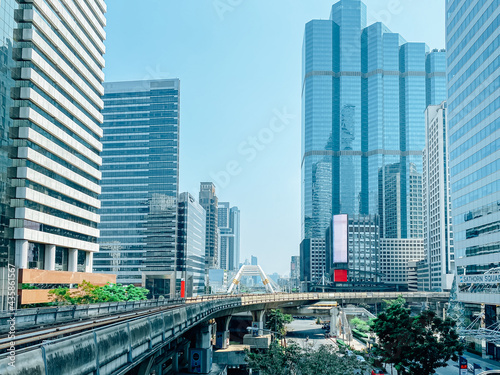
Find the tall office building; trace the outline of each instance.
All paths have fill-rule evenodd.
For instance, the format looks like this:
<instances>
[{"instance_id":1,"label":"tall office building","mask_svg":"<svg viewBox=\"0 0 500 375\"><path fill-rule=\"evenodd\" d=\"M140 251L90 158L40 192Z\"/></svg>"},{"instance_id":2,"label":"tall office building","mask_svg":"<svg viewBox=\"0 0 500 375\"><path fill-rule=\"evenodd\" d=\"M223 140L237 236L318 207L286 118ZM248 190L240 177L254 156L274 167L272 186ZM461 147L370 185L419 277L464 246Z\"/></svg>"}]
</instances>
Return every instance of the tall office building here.
<instances>
[{"instance_id":1,"label":"tall office building","mask_svg":"<svg viewBox=\"0 0 500 375\"><path fill-rule=\"evenodd\" d=\"M232 271L238 269L239 261L240 231L240 210L236 207L230 207L229 202L218 202L218 209L219 247L219 265L221 269Z\"/></svg>"},{"instance_id":2,"label":"tall office building","mask_svg":"<svg viewBox=\"0 0 500 375\"><path fill-rule=\"evenodd\" d=\"M8 264L14 265L15 261L15 255L11 231L9 227L9 221L13 216L13 210L10 206L10 201L14 195L11 181L8 176L8 169L13 166L9 151L13 143L9 135L10 130L13 126L13 122L10 117L10 109L13 103L10 96L11 90L16 83L12 77L12 71L15 65L12 54L13 54L14 42L13 38L15 25L14 18L14 13L18 3L14 0L0 1L0 11L2 15L0 18L0 28L4 34L0 42L0 140L1 144L0 151L0 310L7 310L8 282Z\"/></svg>"},{"instance_id":3,"label":"tall office building","mask_svg":"<svg viewBox=\"0 0 500 375\"><path fill-rule=\"evenodd\" d=\"M2 80L2 165L3 169L2 190L2 253L21 270L24 282L44 283L44 278L52 277L49 271L38 277L33 269L52 271L92 272L93 253L98 252L99 193L101 137L104 54L104 31L106 6L102 0L78 1L22 1L16 2L8 0L1 2L2 44L1 48ZM60 283L69 283L70 276L60 275ZM12 239L15 247L14 253L7 250Z\"/></svg>"},{"instance_id":4,"label":"tall office building","mask_svg":"<svg viewBox=\"0 0 500 375\"><path fill-rule=\"evenodd\" d=\"M296 288L300 286L300 256L293 256L291 257L290 270L290 287L292 288Z\"/></svg>"},{"instance_id":5,"label":"tall office building","mask_svg":"<svg viewBox=\"0 0 500 375\"><path fill-rule=\"evenodd\" d=\"M179 146L179 123L180 83L178 79L159 80L106 83L104 101L104 123L102 181L100 239L101 251L94 263L94 270L101 272L117 273L118 283L145 285L153 295L171 295L175 293L176 246Z\"/></svg>"},{"instance_id":6,"label":"tall office building","mask_svg":"<svg viewBox=\"0 0 500 375\"><path fill-rule=\"evenodd\" d=\"M429 106L426 110L426 146L423 153L423 191L424 213L424 249L428 267L430 280L430 290L435 291L449 291L452 286L455 268L454 261L450 190L448 160L448 154L446 134L446 101L439 105Z\"/></svg>"},{"instance_id":7,"label":"tall office building","mask_svg":"<svg viewBox=\"0 0 500 375\"><path fill-rule=\"evenodd\" d=\"M379 266L379 219L377 215L336 215L332 217L331 223L326 232L326 256L325 258L327 275L332 275L332 281L336 282L335 287L343 287L347 285L352 288L360 288L364 290L375 287L380 283L381 277Z\"/></svg>"},{"instance_id":8,"label":"tall office building","mask_svg":"<svg viewBox=\"0 0 500 375\"><path fill-rule=\"evenodd\" d=\"M202 182L200 185L199 202L206 212L206 236L205 257L206 269L215 269L219 268L218 241L219 237L218 220L218 198L215 192L215 185L211 182Z\"/></svg>"},{"instance_id":9,"label":"tall office building","mask_svg":"<svg viewBox=\"0 0 500 375\"><path fill-rule=\"evenodd\" d=\"M232 265L232 270L238 270L240 261L240 246L241 242L240 233L240 211L237 206L233 206L230 210L230 220L229 224L233 231L234 235L234 247L231 253L230 261L231 267Z\"/></svg>"},{"instance_id":10,"label":"tall office building","mask_svg":"<svg viewBox=\"0 0 500 375\"><path fill-rule=\"evenodd\" d=\"M425 125L424 110L428 105L441 103L446 97L446 56L444 51L431 50L423 43L406 42L401 35L392 32L380 22L367 26L367 7L361 0L340 0L332 6L330 20L313 20L306 24L303 47L302 102L302 240L324 237L332 216L337 214L360 215L380 215L381 237L410 238L423 237L421 199L422 151L425 145ZM389 201L385 198L392 194L394 198Z\"/></svg>"},{"instance_id":11,"label":"tall office building","mask_svg":"<svg viewBox=\"0 0 500 375\"><path fill-rule=\"evenodd\" d=\"M485 312L484 325L488 327L497 321L497 307L500 303L500 290L496 281L490 283L486 280L477 288L470 285L462 275L477 275L480 279L482 274L500 266L500 98L498 94L500 85L500 10L498 0L470 1L448 1L446 7L447 76L448 80L448 126L447 130L449 154L455 258L459 287L458 300L469 304L467 308L474 306L475 310ZM499 357L500 351L494 344L489 343L483 347L487 354Z\"/></svg>"},{"instance_id":12,"label":"tall office building","mask_svg":"<svg viewBox=\"0 0 500 375\"><path fill-rule=\"evenodd\" d=\"M342 213L352 215L381 215L381 228L386 227L382 220L386 207L380 197L385 197L385 189L397 189L399 203L395 216L399 221L391 225L400 238L422 236L421 220L412 221L410 212L415 202L414 194L421 192L422 153L425 143L425 124L424 111L427 105L439 103L445 99L445 51L432 51L423 43L409 43L381 23L366 26L367 8L360 0L342 0L333 5L329 20L314 20L306 24L303 48L303 86L302 103L303 109L302 138L302 239L323 237L333 215ZM397 186L378 182L390 179L386 172L389 165L396 165L398 172Z\"/></svg>"},{"instance_id":13,"label":"tall office building","mask_svg":"<svg viewBox=\"0 0 500 375\"><path fill-rule=\"evenodd\" d=\"M314 238L303 240L300 245L300 279L302 286L301 286L304 291L308 291L312 285L320 282L325 277L327 277L326 270L326 265L325 238Z\"/></svg>"},{"instance_id":14,"label":"tall office building","mask_svg":"<svg viewBox=\"0 0 500 375\"><path fill-rule=\"evenodd\" d=\"M219 238L218 245L219 263L219 267L224 270L232 269L231 266L230 256L231 250L234 246L234 234L232 230L229 225L229 218L230 206L229 202L218 202L218 218Z\"/></svg>"},{"instance_id":15,"label":"tall office building","mask_svg":"<svg viewBox=\"0 0 500 375\"><path fill-rule=\"evenodd\" d=\"M402 163L393 163L385 166L378 171L379 195L379 199L380 233L382 238L403 238L404 234L403 219L403 213L401 208L404 204L405 194L402 193L402 187L403 167ZM406 196L407 213L406 228L407 228L406 235L409 238L423 238L423 215L422 174L417 171L417 167L414 163L410 163L407 170L409 185Z\"/></svg>"},{"instance_id":16,"label":"tall office building","mask_svg":"<svg viewBox=\"0 0 500 375\"><path fill-rule=\"evenodd\" d=\"M203 208L188 192L180 193L178 205L178 212L177 271L181 273L177 278L185 282L185 297L191 297L205 293L205 246L206 224L206 213Z\"/></svg>"},{"instance_id":17,"label":"tall office building","mask_svg":"<svg viewBox=\"0 0 500 375\"><path fill-rule=\"evenodd\" d=\"M380 271L383 275L381 280L386 284L392 284L405 289L409 287L409 282L412 283L411 274L414 271L413 266L410 262L419 262L425 258L424 249L423 238L403 239L381 238L379 251L380 267Z\"/></svg>"}]
</instances>

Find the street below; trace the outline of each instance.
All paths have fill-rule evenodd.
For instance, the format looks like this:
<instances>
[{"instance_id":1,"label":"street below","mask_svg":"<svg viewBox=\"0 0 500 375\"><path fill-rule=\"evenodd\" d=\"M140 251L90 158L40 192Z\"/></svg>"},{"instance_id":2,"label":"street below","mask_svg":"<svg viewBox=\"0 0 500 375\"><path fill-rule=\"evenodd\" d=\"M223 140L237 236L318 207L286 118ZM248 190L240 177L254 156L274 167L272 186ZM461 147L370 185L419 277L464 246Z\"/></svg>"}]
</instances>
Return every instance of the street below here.
<instances>
[{"instance_id":1,"label":"street below","mask_svg":"<svg viewBox=\"0 0 500 375\"><path fill-rule=\"evenodd\" d=\"M287 325L287 334L286 338L288 343L295 342L302 347L309 346L313 348L322 345L335 345L335 339L324 337L326 330L321 328L322 326L316 323L316 319L295 319L293 322ZM494 360L483 359L479 356L468 352L463 355L467 358L469 364L472 365L475 363L479 365L482 369L476 369L475 373L476 375L487 369L500 370L500 364ZM436 375L457 375L459 371L457 362L453 361L449 361L447 367L436 369ZM358 350L362 349L362 345L359 341L355 340L353 344L351 341L351 346L354 346ZM390 366L387 366L387 371L390 375ZM473 374L473 372L469 370L469 374ZM392 374L396 374L395 370Z\"/></svg>"}]
</instances>

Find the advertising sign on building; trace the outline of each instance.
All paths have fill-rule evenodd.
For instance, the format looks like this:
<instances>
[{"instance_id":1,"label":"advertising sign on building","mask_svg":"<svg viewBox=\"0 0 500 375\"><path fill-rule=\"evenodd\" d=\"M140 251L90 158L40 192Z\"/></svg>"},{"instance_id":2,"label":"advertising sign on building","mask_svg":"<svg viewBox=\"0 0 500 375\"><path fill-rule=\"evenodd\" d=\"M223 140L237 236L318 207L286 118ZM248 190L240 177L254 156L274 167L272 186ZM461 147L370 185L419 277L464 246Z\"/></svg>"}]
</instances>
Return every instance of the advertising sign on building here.
<instances>
[{"instance_id":1,"label":"advertising sign on building","mask_svg":"<svg viewBox=\"0 0 500 375\"><path fill-rule=\"evenodd\" d=\"M479 274L475 275L459 275L458 278L458 283L461 284L496 284L500 283L500 274Z\"/></svg>"}]
</instances>

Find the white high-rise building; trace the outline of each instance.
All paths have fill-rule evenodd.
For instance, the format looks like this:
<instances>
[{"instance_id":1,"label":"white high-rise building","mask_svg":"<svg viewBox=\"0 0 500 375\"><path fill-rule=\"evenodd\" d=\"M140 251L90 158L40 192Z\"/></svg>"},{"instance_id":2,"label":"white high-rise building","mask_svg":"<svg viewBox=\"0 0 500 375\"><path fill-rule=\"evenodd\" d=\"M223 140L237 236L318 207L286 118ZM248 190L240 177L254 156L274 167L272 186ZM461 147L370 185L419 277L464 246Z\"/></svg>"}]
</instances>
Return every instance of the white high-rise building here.
<instances>
[{"instance_id":1,"label":"white high-rise building","mask_svg":"<svg viewBox=\"0 0 500 375\"><path fill-rule=\"evenodd\" d=\"M387 284L408 285L412 283L412 269L409 262L422 260L424 258L423 239L419 238L407 239L401 239L381 238L380 241L379 257L380 261L380 272L383 274L382 281Z\"/></svg>"},{"instance_id":2,"label":"white high-rise building","mask_svg":"<svg viewBox=\"0 0 500 375\"><path fill-rule=\"evenodd\" d=\"M12 204L15 208L15 215L9 224L14 230L17 266L27 268L32 263L49 270L54 269L56 253L59 249L67 252L68 270L92 272L92 254L100 249L97 241L99 216L97 212L99 208L101 151L103 95L104 65L105 14L106 8L103 0L80 1L36 0L23 3L23 9L19 9L16 15L19 27L15 32L18 48L14 51L16 87L13 91L14 105L13 113L15 136L15 151L13 184L17 190Z\"/></svg>"},{"instance_id":3,"label":"white high-rise building","mask_svg":"<svg viewBox=\"0 0 500 375\"><path fill-rule=\"evenodd\" d=\"M92 272L93 254L99 251L98 238L100 180L102 123L105 39L106 6L103 0L19 0L15 13L15 21L12 78L16 81L11 93L13 101L10 114L13 121L9 134L12 140L11 158L12 166L9 175L12 192L9 236L15 248L15 264L21 271L23 283L51 284L54 279L49 271ZM69 283L70 277L60 273L57 280L62 284ZM45 302L22 296L21 303ZM82 278L92 283L91 277L72 275L73 282Z\"/></svg>"},{"instance_id":4,"label":"white high-rise building","mask_svg":"<svg viewBox=\"0 0 500 375\"><path fill-rule=\"evenodd\" d=\"M429 272L430 289L434 291L447 291L451 289L454 275L454 259L450 191L449 173L446 132L446 102L430 106L426 110L426 146L423 153L423 191L424 213L424 250L426 255Z\"/></svg>"},{"instance_id":5,"label":"white high-rise building","mask_svg":"<svg viewBox=\"0 0 500 375\"><path fill-rule=\"evenodd\" d=\"M219 247L219 265L221 269L228 270L236 270L239 268L240 248L240 210L236 207L230 207L230 202L218 202L218 217L219 239L218 243Z\"/></svg>"}]
</instances>

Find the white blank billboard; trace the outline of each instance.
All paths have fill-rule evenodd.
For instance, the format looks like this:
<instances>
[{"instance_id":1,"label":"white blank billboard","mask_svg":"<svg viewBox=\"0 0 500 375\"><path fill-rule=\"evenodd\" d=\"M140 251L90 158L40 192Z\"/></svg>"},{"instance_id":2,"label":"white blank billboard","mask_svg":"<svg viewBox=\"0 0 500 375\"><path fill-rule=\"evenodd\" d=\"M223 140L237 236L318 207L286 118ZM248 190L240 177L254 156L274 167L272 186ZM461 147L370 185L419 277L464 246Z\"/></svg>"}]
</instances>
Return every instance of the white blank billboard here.
<instances>
[{"instance_id":1,"label":"white blank billboard","mask_svg":"<svg viewBox=\"0 0 500 375\"><path fill-rule=\"evenodd\" d=\"M334 215L333 220L332 241L333 247L332 252L333 250L333 263L348 263L348 215Z\"/></svg>"}]
</instances>

